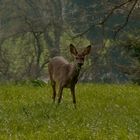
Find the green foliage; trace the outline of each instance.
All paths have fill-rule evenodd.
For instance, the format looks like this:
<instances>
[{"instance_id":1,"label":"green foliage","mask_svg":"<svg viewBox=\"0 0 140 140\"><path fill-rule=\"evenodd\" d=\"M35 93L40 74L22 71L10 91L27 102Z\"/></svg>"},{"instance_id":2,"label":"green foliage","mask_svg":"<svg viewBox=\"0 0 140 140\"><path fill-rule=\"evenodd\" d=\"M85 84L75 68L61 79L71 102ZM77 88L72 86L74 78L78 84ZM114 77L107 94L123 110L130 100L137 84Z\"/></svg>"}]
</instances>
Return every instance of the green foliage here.
<instances>
[{"instance_id":1,"label":"green foliage","mask_svg":"<svg viewBox=\"0 0 140 140\"><path fill-rule=\"evenodd\" d=\"M135 31L132 35L132 33L128 33L125 35L125 39L120 41L119 40L119 45L126 51L122 51L124 52L124 55L129 55L131 57L131 61L129 61L130 65L129 66L129 71L130 69L129 75L131 76L131 80L136 83L140 84L140 33L139 35L140 31L138 30L135 34Z\"/></svg>"},{"instance_id":2,"label":"green foliage","mask_svg":"<svg viewBox=\"0 0 140 140\"><path fill-rule=\"evenodd\" d=\"M12 140L16 139L43 140L45 139L50 140L66 140L70 139L83 140L110 140L119 139L126 140L124 139L137 140L140 138L140 110L139 112L140 104L140 87L133 85L108 85L86 84L79 84L76 89L77 103L77 109L74 109L72 102L71 96L68 90L64 90L63 99L62 103L58 106L52 103L51 94L52 90L48 84L46 87L40 88L35 88L32 86L20 86L6 85L0 86L0 139L5 140L11 139Z\"/></svg>"},{"instance_id":3,"label":"green foliage","mask_svg":"<svg viewBox=\"0 0 140 140\"><path fill-rule=\"evenodd\" d=\"M122 46L123 46L127 49L125 50L130 53L132 57L136 59L140 62L140 34L135 35L136 34L127 34L126 37L126 39L120 42ZM140 33L140 31L138 32Z\"/></svg>"},{"instance_id":4,"label":"green foliage","mask_svg":"<svg viewBox=\"0 0 140 140\"><path fill-rule=\"evenodd\" d=\"M46 82L45 82L42 80L31 80L31 84L36 87L42 87L46 86Z\"/></svg>"}]
</instances>

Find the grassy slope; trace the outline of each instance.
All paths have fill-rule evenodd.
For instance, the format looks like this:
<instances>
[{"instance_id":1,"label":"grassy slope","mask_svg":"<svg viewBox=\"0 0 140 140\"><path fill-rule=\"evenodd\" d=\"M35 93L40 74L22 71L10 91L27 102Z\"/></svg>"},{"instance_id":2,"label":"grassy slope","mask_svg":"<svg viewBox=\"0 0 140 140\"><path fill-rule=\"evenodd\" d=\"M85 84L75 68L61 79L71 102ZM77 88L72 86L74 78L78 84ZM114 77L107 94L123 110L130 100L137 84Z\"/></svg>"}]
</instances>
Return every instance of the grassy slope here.
<instances>
[{"instance_id":1,"label":"grassy slope","mask_svg":"<svg viewBox=\"0 0 140 140\"><path fill-rule=\"evenodd\" d=\"M21 139L30 140L63 140L72 139L87 140L91 139L100 140L126 140L124 139L136 140L140 139L140 87L131 85L107 85L85 84L78 85L76 90L77 102L77 111L73 106L71 102L71 96L69 90L65 90L63 96L63 101L59 107L52 103L51 94L51 89L49 85L44 88L37 88L29 86L0 86L0 140L17 140L15 139L23 140Z\"/></svg>"}]
</instances>

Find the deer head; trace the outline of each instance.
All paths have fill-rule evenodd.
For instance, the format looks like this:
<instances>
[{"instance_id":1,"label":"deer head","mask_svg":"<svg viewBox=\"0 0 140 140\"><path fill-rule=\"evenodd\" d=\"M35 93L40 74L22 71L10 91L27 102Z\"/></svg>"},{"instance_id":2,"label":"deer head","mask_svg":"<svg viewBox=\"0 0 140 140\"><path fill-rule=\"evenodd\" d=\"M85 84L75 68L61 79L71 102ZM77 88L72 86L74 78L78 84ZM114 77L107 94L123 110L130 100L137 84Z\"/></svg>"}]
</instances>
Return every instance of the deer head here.
<instances>
[{"instance_id":1,"label":"deer head","mask_svg":"<svg viewBox=\"0 0 140 140\"><path fill-rule=\"evenodd\" d=\"M71 53L74 57L76 65L78 65L80 67L84 64L85 56L89 54L91 49L91 45L88 46L81 51L79 53L73 44L70 44L70 51Z\"/></svg>"}]
</instances>

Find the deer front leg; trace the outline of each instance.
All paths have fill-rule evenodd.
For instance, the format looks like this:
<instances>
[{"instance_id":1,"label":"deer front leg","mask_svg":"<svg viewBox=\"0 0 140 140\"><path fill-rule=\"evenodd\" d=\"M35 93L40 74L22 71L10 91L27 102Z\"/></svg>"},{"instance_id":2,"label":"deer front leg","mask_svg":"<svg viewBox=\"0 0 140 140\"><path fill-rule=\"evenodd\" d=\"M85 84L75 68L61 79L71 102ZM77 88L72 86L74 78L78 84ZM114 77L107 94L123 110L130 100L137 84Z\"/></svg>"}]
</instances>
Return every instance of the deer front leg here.
<instances>
[{"instance_id":1,"label":"deer front leg","mask_svg":"<svg viewBox=\"0 0 140 140\"><path fill-rule=\"evenodd\" d=\"M75 86L73 86L69 89L71 89L71 92L73 100L74 107L76 108L76 103L75 90Z\"/></svg>"},{"instance_id":2,"label":"deer front leg","mask_svg":"<svg viewBox=\"0 0 140 140\"><path fill-rule=\"evenodd\" d=\"M63 89L63 88L60 84L58 95L58 105L61 101L62 95Z\"/></svg>"}]
</instances>

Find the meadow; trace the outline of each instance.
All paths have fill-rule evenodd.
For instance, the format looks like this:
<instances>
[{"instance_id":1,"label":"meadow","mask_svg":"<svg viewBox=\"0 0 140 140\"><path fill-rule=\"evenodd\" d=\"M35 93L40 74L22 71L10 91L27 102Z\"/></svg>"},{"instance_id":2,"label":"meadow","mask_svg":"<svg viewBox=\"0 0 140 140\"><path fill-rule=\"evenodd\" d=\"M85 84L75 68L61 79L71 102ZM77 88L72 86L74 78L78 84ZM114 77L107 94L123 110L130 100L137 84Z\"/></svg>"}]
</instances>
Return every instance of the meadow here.
<instances>
[{"instance_id":1,"label":"meadow","mask_svg":"<svg viewBox=\"0 0 140 140\"><path fill-rule=\"evenodd\" d=\"M10 84L8 85L0 85L0 140L139 140L140 138L140 86L128 84L129 85L101 84L78 84L76 88L77 110L73 107L71 95L68 89L64 89L63 98L61 104L58 106L52 102L51 94L52 90L49 84L43 87L35 87L31 85L14 85Z\"/></svg>"}]
</instances>

